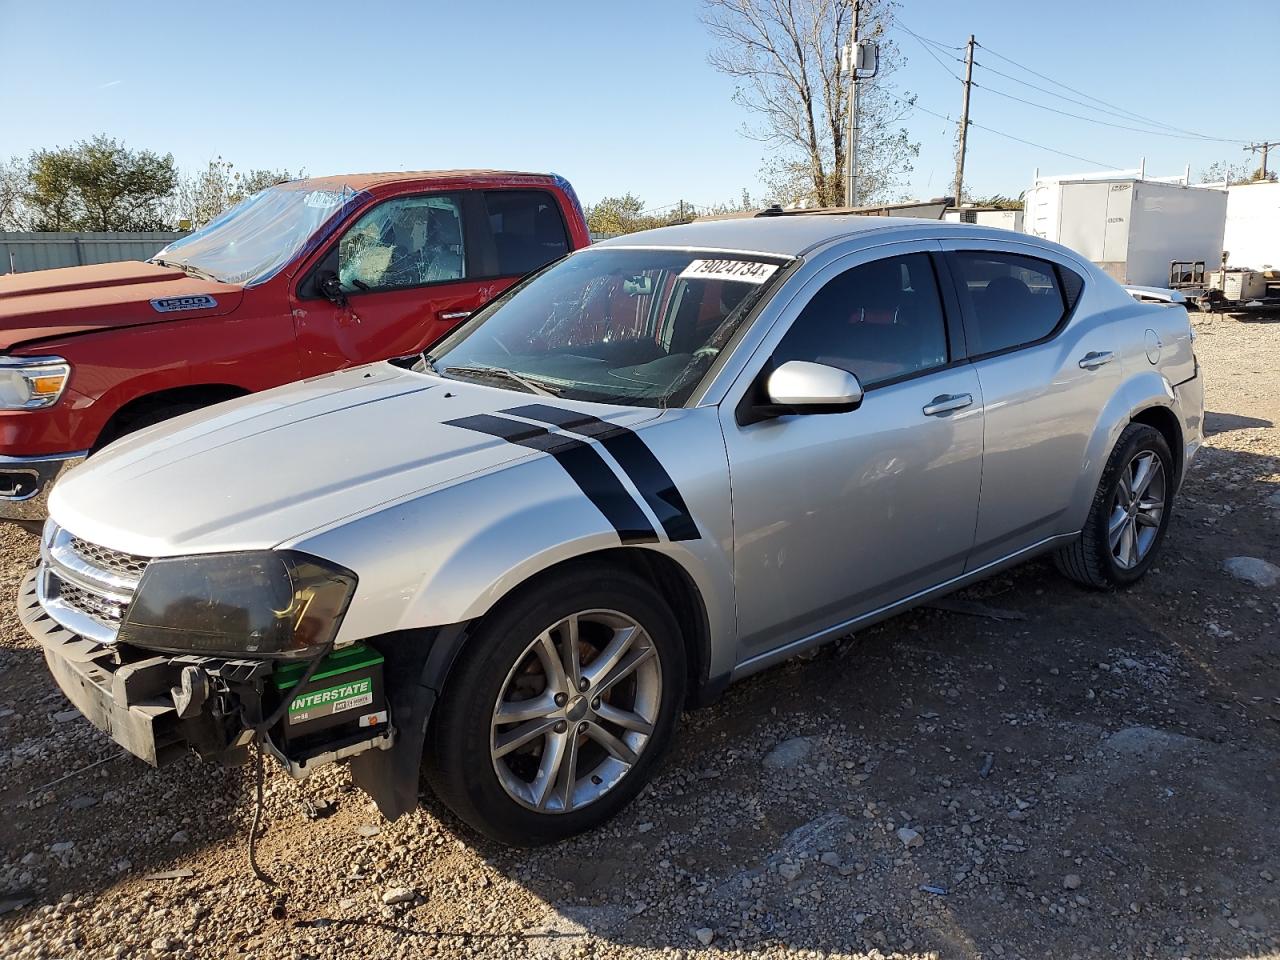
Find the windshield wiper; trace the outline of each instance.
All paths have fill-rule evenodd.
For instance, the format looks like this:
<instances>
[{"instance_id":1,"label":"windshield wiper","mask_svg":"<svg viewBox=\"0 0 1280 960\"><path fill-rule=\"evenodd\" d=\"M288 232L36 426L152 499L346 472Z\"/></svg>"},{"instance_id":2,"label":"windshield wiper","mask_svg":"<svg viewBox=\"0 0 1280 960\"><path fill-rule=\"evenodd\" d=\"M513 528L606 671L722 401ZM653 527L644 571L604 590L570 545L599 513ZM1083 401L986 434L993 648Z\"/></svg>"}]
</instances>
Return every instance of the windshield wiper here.
<instances>
[{"instance_id":1,"label":"windshield wiper","mask_svg":"<svg viewBox=\"0 0 1280 960\"><path fill-rule=\"evenodd\" d=\"M193 276L214 282L223 282L220 278L199 267L190 264L164 260L159 258L151 258L150 262L164 267L180 269L189 276Z\"/></svg>"},{"instance_id":2,"label":"windshield wiper","mask_svg":"<svg viewBox=\"0 0 1280 960\"><path fill-rule=\"evenodd\" d=\"M222 282L219 278L211 273L193 265L187 264L170 264L180 268L188 275L214 282Z\"/></svg>"},{"instance_id":3,"label":"windshield wiper","mask_svg":"<svg viewBox=\"0 0 1280 960\"><path fill-rule=\"evenodd\" d=\"M447 366L441 375L451 377L455 374L460 374L464 377L489 378L517 384L528 392L545 396L557 396L563 389L556 385L535 379L502 367L492 366L458 366ZM429 357L424 357L431 365L430 369L435 372L434 364Z\"/></svg>"}]
</instances>

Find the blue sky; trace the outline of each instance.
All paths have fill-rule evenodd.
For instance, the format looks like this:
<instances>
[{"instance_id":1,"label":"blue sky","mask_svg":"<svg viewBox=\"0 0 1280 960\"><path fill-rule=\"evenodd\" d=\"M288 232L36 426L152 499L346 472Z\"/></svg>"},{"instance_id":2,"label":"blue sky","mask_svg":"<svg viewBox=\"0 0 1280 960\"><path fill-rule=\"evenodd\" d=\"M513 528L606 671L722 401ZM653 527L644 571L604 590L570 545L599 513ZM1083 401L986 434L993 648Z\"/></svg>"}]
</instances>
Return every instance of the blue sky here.
<instances>
[{"instance_id":1,"label":"blue sky","mask_svg":"<svg viewBox=\"0 0 1280 960\"><path fill-rule=\"evenodd\" d=\"M682 199L699 205L735 199L744 187L756 194L768 148L739 134L747 115L731 102L732 84L705 62L712 41L699 21L697 0L443 3L221 1L213 5L0 0L0 60L9 79L0 134L0 154L8 156L105 132L135 146L173 153L181 166L195 169L219 154L242 167L303 168L309 173L472 166L551 170L571 178L585 202L630 189L654 208ZM1273 45L1280 32L1280 5L1273 0L1240 0L1224 12L1187 0L1152 3L1076 0L1069 5L985 0L903 0L896 15L908 29L943 44L960 46L972 31L982 45L977 60L1041 86L1050 85L996 57L998 53L1121 108L1197 133L1231 139L1280 139L1280 122L1267 117L1280 72ZM1122 125L1127 120L1054 98L978 68L971 115L974 121L1065 152L1129 168L1145 156L1149 173L1170 174L1246 157L1238 144L1150 135L1095 125L1029 107L992 93L993 89ZM1017 193L1028 185L1036 166L1046 173L1091 169L1089 164L973 129L966 178L974 194ZM961 86L944 68L963 69L938 47L939 65L916 39L895 28L906 63L894 79L899 94L915 93L922 108L954 117L960 108ZM905 191L919 198L950 192L954 125L916 110L903 122L922 149Z\"/></svg>"}]
</instances>

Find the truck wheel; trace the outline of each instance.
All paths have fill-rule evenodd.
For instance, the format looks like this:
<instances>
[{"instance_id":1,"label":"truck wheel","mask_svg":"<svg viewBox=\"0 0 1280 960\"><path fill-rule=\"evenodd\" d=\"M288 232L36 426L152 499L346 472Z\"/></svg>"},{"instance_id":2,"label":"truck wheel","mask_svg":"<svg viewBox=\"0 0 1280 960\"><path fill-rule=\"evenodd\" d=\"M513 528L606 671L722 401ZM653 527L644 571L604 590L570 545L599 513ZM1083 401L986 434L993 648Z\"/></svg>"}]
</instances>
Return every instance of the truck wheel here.
<instances>
[{"instance_id":1,"label":"truck wheel","mask_svg":"<svg viewBox=\"0 0 1280 960\"><path fill-rule=\"evenodd\" d=\"M531 846L555 842L599 825L624 807L647 782L672 736L684 697L686 678L685 652L678 625L666 603L647 582L628 573L581 567L557 574L513 596L482 622L450 674L428 735L423 771L435 794L465 823L491 839L510 845Z\"/></svg>"},{"instance_id":2,"label":"truck wheel","mask_svg":"<svg viewBox=\"0 0 1280 960\"><path fill-rule=\"evenodd\" d=\"M145 407L133 415L124 417L105 428L91 452L96 452L116 440L145 428L155 425L183 414L195 411L210 404L196 400L187 400L160 405Z\"/></svg>"},{"instance_id":3,"label":"truck wheel","mask_svg":"<svg viewBox=\"0 0 1280 960\"><path fill-rule=\"evenodd\" d=\"M1106 465L1080 538L1057 552L1055 562L1061 573L1081 584L1099 589L1129 585L1142 577L1151 566L1165 534L1171 513L1175 477L1172 456L1163 434L1146 424L1131 423L1122 433Z\"/></svg>"}]
</instances>

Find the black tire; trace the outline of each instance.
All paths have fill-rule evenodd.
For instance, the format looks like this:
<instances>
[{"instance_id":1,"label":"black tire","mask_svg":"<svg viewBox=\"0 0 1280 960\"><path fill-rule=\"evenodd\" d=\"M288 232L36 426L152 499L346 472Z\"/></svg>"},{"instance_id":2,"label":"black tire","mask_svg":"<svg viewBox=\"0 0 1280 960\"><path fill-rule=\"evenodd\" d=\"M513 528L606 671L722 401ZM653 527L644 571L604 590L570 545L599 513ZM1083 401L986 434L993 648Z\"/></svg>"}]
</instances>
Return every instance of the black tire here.
<instances>
[{"instance_id":1,"label":"black tire","mask_svg":"<svg viewBox=\"0 0 1280 960\"><path fill-rule=\"evenodd\" d=\"M92 452L96 452L118 439L130 434L173 418L209 406L210 402L195 400L190 400L161 405L145 407L134 414L123 418L105 429L94 446Z\"/></svg>"},{"instance_id":2,"label":"black tire","mask_svg":"<svg viewBox=\"0 0 1280 960\"><path fill-rule=\"evenodd\" d=\"M1145 424L1131 423L1123 431L1106 464L1081 536L1055 553L1055 564L1062 574L1080 584L1093 589L1104 589L1126 586L1140 579L1154 562L1166 532L1171 514L1176 478L1174 460L1166 440L1159 431ZM1166 484L1165 502L1154 537L1144 556L1133 566L1125 568L1115 559L1109 542L1108 525L1117 501L1117 493L1122 474L1135 458L1145 452L1154 453L1160 460Z\"/></svg>"},{"instance_id":3,"label":"black tire","mask_svg":"<svg viewBox=\"0 0 1280 960\"><path fill-rule=\"evenodd\" d=\"M428 732L422 771L434 794L471 828L493 840L513 846L535 846L556 842L593 828L612 817L643 788L670 743L686 693L686 655L680 629L668 605L648 582L627 572L583 565L565 569L514 593L484 619L451 670ZM655 648L660 666L661 690L652 733L636 760L611 789L585 806L558 813L538 812L514 800L500 782L490 748L492 714L510 674L535 637L578 611L615 610L641 625Z\"/></svg>"}]
</instances>

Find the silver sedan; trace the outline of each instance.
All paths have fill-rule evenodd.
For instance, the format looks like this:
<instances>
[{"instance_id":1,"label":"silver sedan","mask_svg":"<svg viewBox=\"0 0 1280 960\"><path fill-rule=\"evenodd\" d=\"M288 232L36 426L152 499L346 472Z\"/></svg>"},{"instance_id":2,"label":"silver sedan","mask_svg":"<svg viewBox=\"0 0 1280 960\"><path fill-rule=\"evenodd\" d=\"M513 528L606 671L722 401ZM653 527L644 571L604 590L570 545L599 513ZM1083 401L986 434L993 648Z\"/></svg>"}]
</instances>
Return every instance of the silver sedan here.
<instances>
[{"instance_id":1,"label":"silver sedan","mask_svg":"<svg viewBox=\"0 0 1280 960\"><path fill-rule=\"evenodd\" d=\"M68 697L130 750L157 764L185 745L208 757L258 742L295 776L341 760L390 817L415 804L420 766L439 797L475 829L509 844L549 842L600 823L632 798L653 772L685 706L707 701L733 680L1037 555L1051 552L1065 575L1090 588L1124 587L1149 571L1165 533L1177 489L1201 441L1202 388L1186 311L1176 302L1141 302L1072 251L1034 238L961 224L819 215L780 215L698 223L619 238L575 253L523 281L422 357L357 368L220 405L118 442L63 479L52 494L41 567L25 582L20 610Z\"/></svg>"}]
</instances>

